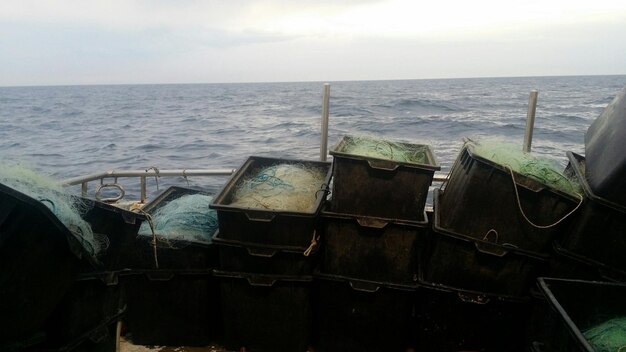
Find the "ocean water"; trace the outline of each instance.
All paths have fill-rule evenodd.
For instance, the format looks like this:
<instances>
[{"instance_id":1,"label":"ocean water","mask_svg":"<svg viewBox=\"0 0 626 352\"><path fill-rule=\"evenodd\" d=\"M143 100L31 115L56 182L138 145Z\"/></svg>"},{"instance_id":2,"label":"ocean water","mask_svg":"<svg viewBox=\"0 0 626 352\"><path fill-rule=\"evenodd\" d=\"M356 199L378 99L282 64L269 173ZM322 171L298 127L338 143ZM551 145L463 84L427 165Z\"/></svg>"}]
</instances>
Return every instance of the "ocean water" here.
<instances>
[{"instance_id":1,"label":"ocean water","mask_svg":"<svg viewBox=\"0 0 626 352\"><path fill-rule=\"evenodd\" d=\"M147 169L236 168L250 155L306 159L319 159L321 107L323 82L295 83L71 86L33 87L0 87L0 157L21 160L46 173L61 179L108 170ZM345 134L372 134L387 138L430 144L444 172L449 170L465 138L497 137L521 144L523 140L529 91L536 88L539 92L532 152L557 158L565 165L565 151L584 152L584 132L618 92L626 86L626 76L581 76L577 77L540 77L331 82L329 149ZM226 178L190 179L190 186L219 190ZM130 184L129 193L136 195L137 185Z\"/></svg>"}]
</instances>

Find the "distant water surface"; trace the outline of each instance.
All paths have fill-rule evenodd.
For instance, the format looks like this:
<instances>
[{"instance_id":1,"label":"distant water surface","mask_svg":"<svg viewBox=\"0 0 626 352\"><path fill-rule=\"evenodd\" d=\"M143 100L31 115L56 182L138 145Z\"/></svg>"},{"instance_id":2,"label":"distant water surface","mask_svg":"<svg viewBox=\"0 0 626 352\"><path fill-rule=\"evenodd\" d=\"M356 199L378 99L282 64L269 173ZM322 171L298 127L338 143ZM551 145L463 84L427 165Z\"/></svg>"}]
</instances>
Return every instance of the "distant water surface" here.
<instances>
[{"instance_id":1,"label":"distant water surface","mask_svg":"<svg viewBox=\"0 0 626 352\"><path fill-rule=\"evenodd\" d=\"M163 169L218 168L236 168L250 155L308 159L319 159L322 82L288 83L82 86L12 87L0 88L0 156L23 160L60 179L112 169L146 169L153 166ZM578 77L541 77L331 82L329 142L331 148L345 133L374 134L384 137L431 144L443 171L448 170L460 149L464 137L497 137L522 144L529 93L533 88L539 90L533 145L533 152L565 160L565 151L584 152L584 133L591 123L626 84L626 76L582 76ZM207 180L190 180L190 185L219 189L225 178Z\"/></svg>"}]
</instances>

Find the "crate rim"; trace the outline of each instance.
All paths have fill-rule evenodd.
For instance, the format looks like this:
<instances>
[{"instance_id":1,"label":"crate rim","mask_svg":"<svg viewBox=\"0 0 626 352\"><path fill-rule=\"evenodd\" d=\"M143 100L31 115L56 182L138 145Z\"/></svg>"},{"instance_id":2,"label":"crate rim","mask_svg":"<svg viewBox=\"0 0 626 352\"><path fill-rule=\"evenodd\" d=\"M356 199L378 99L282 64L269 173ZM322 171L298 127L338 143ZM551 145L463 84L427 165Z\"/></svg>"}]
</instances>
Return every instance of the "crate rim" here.
<instances>
[{"instance_id":1,"label":"crate rim","mask_svg":"<svg viewBox=\"0 0 626 352\"><path fill-rule=\"evenodd\" d=\"M210 209L215 209L219 211L242 212L251 212L260 214L301 217L311 218L316 217L320 210L322 204L330 190L329 189L330 182L332 175L332 163L328 161L322 161L282 158L278 158L259 156L249 156L246 160L233 174L213 199L209 206ZM257 160L271 162L276 164L281 162L291 164L300 163L327 167L326 176L321 186L326 188L321 190L323 195L316 195L315 207L313 211L307 212L301 212L285 210L273 210L245 207L239 207L226 204L221 204L231 188L233 188L240 179Z\"/></svg>"},{"instance_id":2,"label":"crate rim","mask_svg":"<svg viewBox=\"0 0 626 352\"><path fill-rule=\"evenodd\" d=\"M598 272L600 276L608 280L618 282L626 282L626 272L622 270L615 268L587 257L570 251L562 247L556 239L553 243L553 248L556 254L572 260L578 261L586 265L594 267ZM612 277L611 274L617 275L617 278Z\"/></svg>"},{"instance_id":3,"label":"crate rim","mask_svg":"<svg viewBox=\"0 0 626 352\"><path fill-rule=\"evenodd\" d=\"M402 145L417 146L421 146L426 147L426 154L429 164L424 164L405 162L398 161L380 158L363 156L355 154L351 154L337 150L344 144L345 144L347 139L355 137L352 135L344 135L340 141L329 151L329 154L336 158L342 158L363 161L373 160L391 163L401 166L412 168L423 169L433 171L437 171L441 170L441 166L437 162L435 155L430 145L426 144L416 144L401 142L394 142Z\"/></svg>"},{"instance_id":4,"label":"crate rim","mask_svg":"<svg viewBox=\"0 0 626 352\"><path fill-rule=\"evenodd\" d=\"M320 212L320 218L338 219L347 220L353 220L357 222L361 227L367 227L360 224L359 221L361 219L371 219L385 224L380 229L384 228L390 224L404 226L408 227L423 228L429 228L429 223L426 211L425 209L423 213L424 221L416 221L378 217L363 215L359 215L347 213L332 211L326 209L326 207L322 207L322 209Z\"/></svg>"},{"instance_id":5,"label":"crate rim","mask_svg":"<svg viewBox=\"0 0 626 352\"><path fill-rule=\"evenodd\" d=\"M155 198L143 206L142 210L148 213L154 210L155 207L171 194L176 191L180 191L189 192L184 195L193 194L201 194L213 197L213 195L208 192L203 190L199 190L187 187L175 186L170 186L164 191Z\"/></svg>"},{"instance_id":6,"label":"crate rim","mask_svg":"<svg viewBox=\"0 0 626 352\"><path fill-rule=\"evenodd\" d=\"M339 275L329 274L316 270L313 274L313 278L316 280L321 280L337 282L344 282L350 285L351 289L357 291L361 291L354 288L354 284L364 284L370 286L376 286L379 288L386 288L394 290L403 291L415 292L419 288L419 284L402 284L378 281L355 278Z\"/></svg>"},{"instance_id":7,"label":"crate rim","mask_svg":"<svg viewBox=\"0 0 626 352\"><path fill-rule=\"evenodd\" d=\"M217 230L212 238L212 243L219 246L241 247L248 248L272 249L277 252L281 252L297 254L297 253L302 254L310 247L302 246L290 246L270 244L265 244L254 242L250 242L228 239L226 239L219 237L219 230Z\"/></svg>"}]
</instances>

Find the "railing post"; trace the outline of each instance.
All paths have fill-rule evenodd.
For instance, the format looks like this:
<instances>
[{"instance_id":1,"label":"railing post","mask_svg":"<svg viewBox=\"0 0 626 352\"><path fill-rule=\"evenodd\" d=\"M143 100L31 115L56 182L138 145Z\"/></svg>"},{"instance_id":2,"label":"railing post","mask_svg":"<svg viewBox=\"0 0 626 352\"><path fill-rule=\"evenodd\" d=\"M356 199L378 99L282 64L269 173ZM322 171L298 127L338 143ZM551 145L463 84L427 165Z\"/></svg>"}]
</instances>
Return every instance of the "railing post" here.
<instances>
[{"instance_id":1,"label":"railing post","mask_svg":"<svg viewBox=\"0 0 626 352\"><path fill-rule=\"evenodd\" d=\"M140 198L140 202L141 204L145 203L146 199L147 199L146 192L146 176L140 176L140 185L141 189Z\"/></svg>"},{"instance_id":2,"label":"railing post","mask_svg":"<svg viewBox=\"0 0 626 352\"><path fill-rule=\"evenodd\" d=\"M323 97L322 110L321 133L320 156L320 161L326 161L327 159L328 130L329 120L329 108L330 88L330 84L325 82L324 86Z\"/></svg>"},{"instance_id":3,"label":"railing post","mask_svg":"<svg viewBox=\"0 0 626 352\"><path fill-rule=\"evenodd\" d=\"M82 182L81 185L81 196L83 197L87 197L88 187L88 182Z\"/></svg>"},{"instance_id":4,"label":"railing post","mask_svg":"<svg viewBox=\"0 0 626 352\"><path fill-rule=\"evenodd\" d=\"M531 90L530 94L527 115L527 120L524 141L523 152L529 153L531 149L532 138L533 134L536 108L537 103L538 91L536 90Z\"/></svg>"}]
</instances>

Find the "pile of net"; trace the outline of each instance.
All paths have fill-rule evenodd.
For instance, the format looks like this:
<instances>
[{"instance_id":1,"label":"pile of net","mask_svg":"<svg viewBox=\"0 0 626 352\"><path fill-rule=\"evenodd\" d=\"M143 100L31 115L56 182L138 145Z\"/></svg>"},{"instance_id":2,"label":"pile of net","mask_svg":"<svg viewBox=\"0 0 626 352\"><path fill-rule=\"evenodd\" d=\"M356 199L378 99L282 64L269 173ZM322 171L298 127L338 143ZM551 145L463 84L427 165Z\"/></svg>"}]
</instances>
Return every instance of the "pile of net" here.
<instances>
[{"instance_id":1,"label":"pile of net","mask_svg":"<svg viewBox=\"0 0 626 352\"><path fill-rule=\"evenodd\" d=\"M469 141L465 143L476 155L508 168L519 174L523 175L536 180L547 186L561 191L571 195L579 197L582 193L581 187L577 180L565 176L561 170L562 168L557 161L547 157L539 156L523 152L521 146L506 142L495 140L482 140L480 141Z\"/></svg>"},{"instance_id":2,"label":"pile of net","mask_svg":"<svg viewBox=\"0 0 626 352\"><path fill-rule=\"evenodd\" d=\"M325 168L295 163L283 163L253 170L240 180L236 186L230 205L249 208L276 210L284 210L300 212L310 212L315 210L316 199L323 187L326 174Z\"/></svg>"},{"instance_id":3,"label":"pile of net","mask_svg":"<svg viewBox=\"0 0 626 352\"><path fill-rule=\"evenodd\" d=\"M425 145L404 143L368 136L346 136L342 144L340 144L338 152L349 154L408 163L421 164L428 164L429 161L427 152L429 148Z\"/></svg>"},{"instance_id":4,"label":"pile of net","mask_svg":"<svg viewBox=\"0 0 626 352\"><path fill-rule=\"evenodd\" d=\"M193 242L210 242L214 233L218 228L218 222L216 212L208 208L212 200L211 196L200 194L190 194L175 199L156 209L151 213L152 223L154 227L155 234L168 240L181 240ZM143 222L138 233L144 235L153 235L149 222Z\"/></svg>"},{"instance_id":5,"label":"pile of net","mask_svg":"<svg viewBox=\"0 0 626 352\"><path fill-rule=\"evenodd\" d=\"M82 219L81 215L88 210L86 206L79 198L73 197L65 191L60 182L52 178L23 165L9 161L3 160L0 164L0 183L12 188L34 199L39 201L49 208L52 212L70 231L81 242L85 248L91 255L95 255L108 246L108 241L106 237L101 235L95 236L89 223Z\"/></svg>"},{"instance_id":6,"label":"pile of net","mask_svg":"<svg viewBox=\"0 0 626 352\"><path fill-rule=\"evenodd\" d=\"M626 351L626 317L619 317L604 322L593 327L583 332L583 334L597 352L619 352Z\"/></svg>"}]
</instances>

